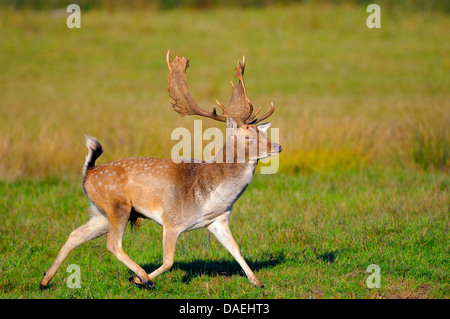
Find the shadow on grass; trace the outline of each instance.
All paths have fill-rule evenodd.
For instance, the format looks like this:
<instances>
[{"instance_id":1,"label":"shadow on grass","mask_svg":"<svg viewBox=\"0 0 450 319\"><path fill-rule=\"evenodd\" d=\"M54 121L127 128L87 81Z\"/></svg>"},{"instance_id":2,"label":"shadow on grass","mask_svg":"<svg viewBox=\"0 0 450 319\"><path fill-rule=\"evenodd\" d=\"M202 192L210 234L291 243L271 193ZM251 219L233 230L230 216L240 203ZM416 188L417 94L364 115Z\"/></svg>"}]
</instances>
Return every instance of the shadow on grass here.
<instances>
[{"instance_id":1,"label":"shadow on grass","mask_svg":"<svg viewBox=\"0 0 450 319\"><path fill-rule=\"evenodd\" d=\"M238 262L233 259L210 260L198 259L190 261L175 262L172 269L178 269L183 270L185 273L181 281L189 283L193 279L204 275L209 276L219 276L230 277L235 275L246 276ZM284 254L280 254L268 257L264 260L257 260L245 259L250 268L255 272L261 269L270 268L274 267L282 263L286 260ZM161 264L152 263L143 265L143 269L148 273L150 273L162 265Z\"/></svg>"},{"instance_id":2,"label":"shadow on grass","mask_svg":"<svg viewBox=\"0 0 450 319\"><path fill-rule=\"evenodd\" d=\"M213 276L231 277L237 275L244 277L246 276L238 262L231 258L216 260L197 259L189 261L176 261L171 269L179 269L185 272L182 281L188 283L197 277L206 276L215 277ZM321 261L330 264L334 263L343 250L337 250L325 252L318 252L316 248L309 247L308 247L298 254L295 254L287 258L285 252L279 252L265 256L265 259L261 260L254 260L245 258L247 263L251 269L255 272L262 269L272 268L283 263L294 260L299 261L300 255L304 255L308 248L311 248L314 257ZM161 266L162 260L161 263L149 263L142 266L144 270L149 274ZM131 272L130 270L130 275L135 275Z\"/></svg>"},{"instance_id":3,"label":"shadow on grass","mask_svg":"<svg viewBox=\"0 0 450 319\"><path fill-rule=\"evenodd\" d=\"M330 264L334 263L337 257L337 256L342 252L338 250L322 253L321 254L317 253L314 249L314 253L316 254L317 258L321 260Z\"/></svg>"}]
</instances>

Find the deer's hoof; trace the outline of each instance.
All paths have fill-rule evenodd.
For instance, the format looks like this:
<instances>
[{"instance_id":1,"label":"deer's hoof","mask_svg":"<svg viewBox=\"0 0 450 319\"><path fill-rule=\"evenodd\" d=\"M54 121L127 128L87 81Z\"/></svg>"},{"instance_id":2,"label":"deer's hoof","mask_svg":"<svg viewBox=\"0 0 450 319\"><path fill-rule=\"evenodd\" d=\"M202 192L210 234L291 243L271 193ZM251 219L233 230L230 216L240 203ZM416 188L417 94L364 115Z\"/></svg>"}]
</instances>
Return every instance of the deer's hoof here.
<instances>
[{"instance_id":1,"label":"deer's hoof","mask_svg":"<svg viewBox=\"0 0 450 319\"><path fill-rule=\"evenodd\" d=\"M144 284L147 288L151 289L154 288L154 285L152 281L151 280L147 280L149 281L144 282Z\"/></svg>"},{"instance_id":2,"label":"deer's hoof","mask_svg":"<svg viewBox=\"0 0 450 319\"><path fill-rule=\"evenodd\" d=\"M263 288L265 287L263 283L257 279L253 280L250 282L255 286L259 288Z\"/></svg>"},{"instance_id":3,"label":"deer's hoof","mask_svg":"<svg viewBox=\"0 0 450 319\"><path fill-rule=\"evenodd\" d=\"M265 285L261 282L257 283L259 284L255 284L256 287L261 288L265 288Z\"/></svg>"},{"instance_id":4,"label":"deer's hoof","mask_svg":"<svg viewBox=\"0 0 450 319\"><path fill-rule=\"evenodd\" d=\"M140 280L138 276L131 276L130 278L129 276L129 281L134 283L138 285L143 285L147 288L151 289L154 288L154 285L152 281L150 280L144 282Z\"/></svg>"},{"instance_id":5,"label":"deer's hoof","mask_svg":"<svg viewBox=\"0 0 450 319\"><path fill-rule=\"evenodd\" d=\"M43 284L42 281L39 285L40 291L43 291L47 289L48 287L48 285L47 284Z\"/></svg>"}]
</instances>

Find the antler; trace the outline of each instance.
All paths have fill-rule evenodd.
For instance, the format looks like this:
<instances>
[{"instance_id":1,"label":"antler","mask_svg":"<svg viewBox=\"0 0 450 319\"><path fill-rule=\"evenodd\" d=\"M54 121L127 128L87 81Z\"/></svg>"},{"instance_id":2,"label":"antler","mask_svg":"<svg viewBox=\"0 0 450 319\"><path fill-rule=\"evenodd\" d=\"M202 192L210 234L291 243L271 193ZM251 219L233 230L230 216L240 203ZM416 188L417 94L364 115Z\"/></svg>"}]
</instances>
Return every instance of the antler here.
<instances>
[{"instance_id":1,"label":"antler","mask_svg":"<svg viewBox=\"0 0 450 319\"><path fill-rule=\"evenodd\" d=\"M260 107L252 116L253 110L253 106L247 96L243 76L245 68L245 57L243 57L243 63L239 62L235 70L235 77L239 79L237 86L232 83L233 89L233 93L230 102L227 107L223 106L220 102L216 100L217 105L222 109L222 115L218 115L214 106L212 112L205 111L196 104L189 91L187 84L185 72L189 65L189 60L184 57L180 58L177 55L172 63L170 60L170 49L167 53L166 58L169 69L169 83L167 88L169 95L173 100L171 103L175 111L182 115L198 115L220 121L225 122L228 117L232 117L237 123L239 127L245 124L255 124L263 120L268 117L273 113L274 109L273 103L270 111L260 118L254 119L261 109Z\"/></svg>"},{"instance_id":2,"label":"antler","mask_svg":"<svg viewBox=\"0 0 450 319\"><path fill-rule=\"evenodd\" d=\"M184 57L180 58L176 56L173 62L170 62L170 49L167 53L166 58L169 70L168 85L167 89L171 98L174 100L170 102L172 105L174 110L183 116L186 115L198 115L224 122L226 121L226 117L218 115L214 107L212 112L208 112L198 106L190 94L187 84L185 73L186 70L189 66L189 60Z\"/></svg>"}]
</instances>

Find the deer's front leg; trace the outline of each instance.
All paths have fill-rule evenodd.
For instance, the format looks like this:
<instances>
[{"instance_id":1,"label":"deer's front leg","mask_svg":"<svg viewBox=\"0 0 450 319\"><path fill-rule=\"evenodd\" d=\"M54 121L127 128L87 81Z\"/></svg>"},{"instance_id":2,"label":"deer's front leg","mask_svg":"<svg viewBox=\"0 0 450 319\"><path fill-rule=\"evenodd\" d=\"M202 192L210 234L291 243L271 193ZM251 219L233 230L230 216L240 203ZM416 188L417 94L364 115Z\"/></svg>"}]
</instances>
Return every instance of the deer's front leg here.
<instances>
[{"instance_id":1,"label":"deer's front leg","mask_svg":"<svg viewBox=\"0 0 450 319\"><path fill-rule=\"evenodd\" d=\"M257 278L244 259L241 254L239 247L235 241L230 230L227 217L224 217L215 221L206 228L214 234L221 244L225 247L241 266L249 280L255 286L263 288L264 286L262 282Z\"/></svg>"}]
</instances>

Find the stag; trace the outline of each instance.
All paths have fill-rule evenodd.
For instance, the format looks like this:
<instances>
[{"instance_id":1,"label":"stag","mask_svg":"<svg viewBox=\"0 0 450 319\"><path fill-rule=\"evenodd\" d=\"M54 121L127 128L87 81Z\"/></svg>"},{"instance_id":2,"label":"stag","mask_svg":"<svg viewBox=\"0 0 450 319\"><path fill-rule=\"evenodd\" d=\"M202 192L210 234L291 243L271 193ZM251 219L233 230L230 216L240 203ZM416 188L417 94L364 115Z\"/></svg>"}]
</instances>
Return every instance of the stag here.
<instances>
[{"instance_id":1,"label":"stag","mask_svg":"<svg viewBox=\"0 0 450 319\"><path fill-rule=\"evenodd\" d=\"M86 135L86 145L88 152L83 169L83 188L91 204L92 217L89 221L72 232L49 269L45 272L40 284L41 289L46 288L62 263L72 250L83 243L103 235L107 233L107 249L111 252L135 274L129 281L152 288L155 277L169 270L173 265L177 240L181 233L203 227L207 228L229 252L240 265L251 283L259 287L264 287L263 283L257 278L242 256L229 228L229 219L233 205L244 192L252 179L258 160L281 152L281 146L271 141L265 134L271 123L258 124L274 113L274 106L263 116L257 117L261 107L253 114L253 106L247 96L243 77L245 66L245 59L235 67L235 76L239 81L233 88L231 101L226 107L216 100L223 114L218 115L215 106L211 111L207 111L197 105L188 89L185 72L190 62L184 57L175 57L172 63L169 50L166 57L169 70L168 83L168 91L173 109L182 116L195 115L227 123L227 128L232 132L221 149L210 162L178 161L148 157L138 157L116 160L95 167L95 161L103 152L101 144L93 137ZM149 274L126 254L122 247L122 241L128 222L133 225L139 222L141 218L150 219L163 226L163 264L158 268ZM240 150L246 150L239 160Z\"/></svg>"}]
</instances>

